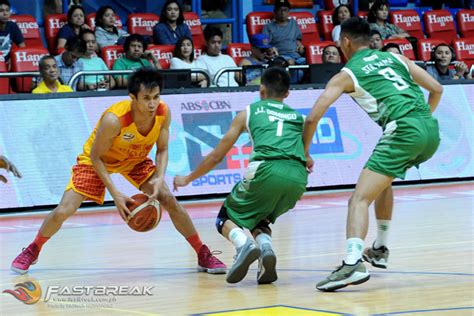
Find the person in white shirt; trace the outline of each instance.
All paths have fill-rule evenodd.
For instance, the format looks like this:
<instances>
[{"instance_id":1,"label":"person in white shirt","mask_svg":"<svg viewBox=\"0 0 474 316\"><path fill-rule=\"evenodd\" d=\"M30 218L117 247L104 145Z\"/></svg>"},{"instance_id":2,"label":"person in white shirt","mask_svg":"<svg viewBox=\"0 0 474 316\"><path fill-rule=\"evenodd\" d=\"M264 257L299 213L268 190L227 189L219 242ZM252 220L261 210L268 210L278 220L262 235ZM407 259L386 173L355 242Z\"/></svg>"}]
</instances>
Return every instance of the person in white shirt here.
<instances>
[{"instance_id":1,"label":"person in white shirt","mask_svg":"<svg viewBox=\"0 0 474 316\"><path fill-rule=\"evenodd\" d=\"M194 45L192 39L185 37L181 37L177 42L173 54L174 57L171 60L170 69L195 69L199 67L196 59L195 61ZM201 74L192 74L191 78L193 83L195 83L201 87L207 87L208 83L205 76Z\"/></svg>"},{"instance_id":2,"label":"person in white shirt","mask_svg":"<svg viewBox=\"0 0 474 316\"><path fill-rule=\"evenodd\" d=\"M202 55L197 59L198 68L202 68L208 73L212 83L214 83L214 78L217 72L222 68L237 67L233 59L228 55L221 54L223 34L221 30L212 26L207 26L204 31L204 35L206 42L206 55ZM215 86L222 87L235 87L239 86L235 78L240 79L240 72L238 73L227 73L221 76L217 82L215 82Z\"/></svg>"},{"instance_id":3,"label":"person in white shirt","mask_svg":"<svg viewBox=\"0 0 474 316\"><path fill-rule=\"evenodd\" d=\"M353 16L352 12L349 6L345 4L342 4L335 8L332 17L333 23L335 27L334 28L332 32L332 40L335 42L338 47L339 45L340 34L341 28L341 24L346 20Z\"/></svg>"}]
</instances>

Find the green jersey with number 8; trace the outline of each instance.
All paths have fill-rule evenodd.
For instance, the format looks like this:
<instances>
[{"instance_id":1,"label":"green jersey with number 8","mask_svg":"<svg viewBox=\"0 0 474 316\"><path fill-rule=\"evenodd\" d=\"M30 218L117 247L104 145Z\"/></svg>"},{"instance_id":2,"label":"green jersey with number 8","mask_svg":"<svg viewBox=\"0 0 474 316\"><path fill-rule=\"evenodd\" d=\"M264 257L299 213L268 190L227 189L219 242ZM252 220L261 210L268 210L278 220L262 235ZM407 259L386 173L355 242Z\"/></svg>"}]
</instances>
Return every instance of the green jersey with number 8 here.
<instances>
[{"instance_id":1,"label":"green jersey with number 8","mask_svg":"<svg viewBox=\"0 0 474 316\"><path fill-rule=\"evenodd\" d=\"M304 119L302 115L284 103L268 99L255 102L247 107L247 127L251 139L253 143L253 150L250 161L260 160L293 159L306 163L302 138L302 134Z\"/></svg>"},{"instance_id":2,"label":"green jersey with number 8","mask_svg":"<svg viewBox=\"0 0 474 316\"><path fill-rule=\"evenodd\" d=\"M389 52L384 52L368 49L364 49L356 52L342 70L350 75L354 83L355 92L349 94L368 114L376 123L383 127L388 123L404 116L408 113L413 111L418 112L430 112L430 107L426 102L423 94L418 85L414 82L407 65L400 56Z\"/></svg>"}]
</instances>

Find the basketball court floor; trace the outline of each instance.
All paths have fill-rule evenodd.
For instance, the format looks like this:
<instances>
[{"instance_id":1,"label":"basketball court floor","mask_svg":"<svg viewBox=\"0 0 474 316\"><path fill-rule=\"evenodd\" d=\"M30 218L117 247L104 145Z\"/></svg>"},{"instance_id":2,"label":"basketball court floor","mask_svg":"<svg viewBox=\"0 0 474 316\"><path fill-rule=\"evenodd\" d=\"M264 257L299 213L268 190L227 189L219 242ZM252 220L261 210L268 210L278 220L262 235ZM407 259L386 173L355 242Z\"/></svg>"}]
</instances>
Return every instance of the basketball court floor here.
<instances>
[{"instance_id":1,"label":"basketball court floor","mask_svg":"<svg viewBox=\"0 0 474 316\"><path fill-rule=\"evenodd\" d=\"M37 264L33 266L28 274L20 276L9 270L10 262L34 237L46 213L0 215L0 292L0 315L246 315L452 315L474 315L474 184L466 183L401 187L395 187L396 203L389 242L390 256L388 270L383 270L370 267L371 280L358 286L350 286L333 293L323 293L315 289L316 282L327 276L344 258L346 207L351 191L307 193L294 209L280 218L274 228L273 246L278 258L278 281L269 285L256 285L257 264L253 264L246 278L238 284L230 285L225 282L225 275L212 275L196 272L196 254L174 228L166 214L156 230L146 233L138 233L129 229L113 208L83 209L66 222L61 230L44 247ZM231 267L234 253L232 245L216 232L214 222L222 200L185 203L203 240L213 250L221 250L219 258ZM371 223L366 245L370 246L376 234L374 214L371 210ZM4 290L16 293L17 298Z\"/></svg>"}]
</instances>

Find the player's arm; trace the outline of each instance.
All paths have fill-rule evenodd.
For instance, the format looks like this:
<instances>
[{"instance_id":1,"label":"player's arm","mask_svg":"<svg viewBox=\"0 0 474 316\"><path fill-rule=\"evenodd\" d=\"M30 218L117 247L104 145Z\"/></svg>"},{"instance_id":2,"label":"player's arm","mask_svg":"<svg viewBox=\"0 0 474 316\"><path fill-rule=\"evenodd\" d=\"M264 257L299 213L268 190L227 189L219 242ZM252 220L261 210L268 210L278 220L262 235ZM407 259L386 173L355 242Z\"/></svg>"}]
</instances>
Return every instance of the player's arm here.
<instances>
[{"instance_id":1,"label":"player's arm","mask_svg":"<svg viewBox=\"0 0 474 316\"><path fill-rule=\"evenodd\" d=\"M442 85L427 72L423 69L407 58L403 56L401 56L407 65L408 65L409 71L413 78L415 82L422 87L429 91L428 103L430 106L432 112L434 112L440 101L443 91Z\"/></svg>"},{"instance_id":2,"label":"player's arm","mask_svg":"<svg viewBox=\"0 0 474 316\"><path fill-rule=\"evenodd\" d=\"M153 185L153 191L149 198L156 199L159 191L162 187L164 183L164 178L166 170L168 163L168 152L169 134L169 130L171 119L170 111L167 111L165 119L161 127L160 135L156 143L157 150L155 158L156 170L149 182Z\"/></svg>"},{"instance_id":3,"label":"player's arm","mask_svg":"<svg viewBox=\"0 0 474 316\"><path fill-rule=\"evenodd\" d=\"M4 156L0 155L0 168L2 168L6 170L8 172L12 172L16 177L21 178L22 176L21 174L13 163L12 163ZM0 175L0 181L7 183L7 178L2 175Z\"/></svg>"},{"instance_id":4,"label":"player's arm","mask_svg":"<svg viewBox=\"0 0 474 316\"><path fill-rule=\"evenodd\" d=\"M334 76L328 83L324 91L317 100L310 113L305 120L303 132L303 141L305 150L305 154L308 160L307 167L308 171L312 171L313 162L309 154L309 149L312 142L312 139L317 127L319 121L332 103L333 103L345 92L354 92L354 87L353 82L349 75L346 72L342 71Z\"/></svg>"},{"instance_id":5,"label":"player's arm","mask_svg":"<svg viewBox=\"0 0 474 316\"><path fill-rule=\"evenodd\" d=\"M206 174L224 159L225 156L233 146L239 137L244 131L246 127L246 111L242 111L235 117L228 131L221 140L214 150L205 157L200 163L196 169L186 176L175 176L174 181L174 190L178 190L178 187L185 186L194 180Z\"/></svg>"},{"instance_id":6,"label":"player's arm","mask_svg":"<svg viewBox=\"0 0 474 316\"><path fill-rule=\"evenodd\" d=\"M90 157L94 168L113 198L116 206L121 216L125 219L130 213L126 205L127 201L133 202L133 200L123 194L116 188L104 163L102 157L111 147L115 137L120 134L121 125L117 116L111 113L106 113L100 121L92 147Z\"/></svg>"}]
</instances>

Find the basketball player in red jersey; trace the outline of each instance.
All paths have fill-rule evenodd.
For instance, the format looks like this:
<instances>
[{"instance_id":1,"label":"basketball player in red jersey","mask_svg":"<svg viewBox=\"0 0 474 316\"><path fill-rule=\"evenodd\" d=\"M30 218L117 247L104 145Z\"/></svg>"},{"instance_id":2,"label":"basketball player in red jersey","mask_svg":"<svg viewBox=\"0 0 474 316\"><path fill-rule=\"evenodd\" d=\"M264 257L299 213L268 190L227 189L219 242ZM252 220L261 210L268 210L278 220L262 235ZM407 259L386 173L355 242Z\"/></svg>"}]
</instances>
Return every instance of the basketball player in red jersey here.
<instances>
[{"instance_id":1,"label":"basketball player in red jersey","mask_svg":"<svg viewBox=\"0 0 474 316\"><path fill-rule=\"evenodd\" d=\"M110 173L119 173L135 186L153 199L157 199L168 212L174 225L196 251L198 258L198 271L214 274L226 273L226 265L212 255L208 247L203 244L187 212L177 201L170 191L164 180L168 159L168 149L169 129L171 117L167 105L159 99L162 86L162 77L156 70L140 69L130 77L128 88L131 100L124 100L113 105L104 112L101 118L84 146L83 153L78 156L77 163L72 169L72 176L59 204L45 219L34 241L15 258L10 269L24 275L32 264L36 263L42 246L59 230L63 222L75 213L83 201L90 200L103 204L106 187L110 193L120 214L125 219L130 213L125 203L134 201L119 191L111 179ZM156 165L147 157L155 143L157 147L155 160Z\"/></svg>"}]
</instances>

